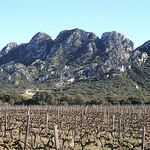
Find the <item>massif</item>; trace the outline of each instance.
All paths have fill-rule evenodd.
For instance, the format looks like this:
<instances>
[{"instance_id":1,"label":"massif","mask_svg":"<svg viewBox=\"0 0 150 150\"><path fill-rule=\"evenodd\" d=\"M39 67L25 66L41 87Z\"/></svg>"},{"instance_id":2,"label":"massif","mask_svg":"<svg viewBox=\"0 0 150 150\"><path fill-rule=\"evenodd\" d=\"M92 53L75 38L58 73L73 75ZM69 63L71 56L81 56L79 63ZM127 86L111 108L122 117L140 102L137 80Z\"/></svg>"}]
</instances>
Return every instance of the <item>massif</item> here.
<instances>
[{"instance_id":1,"label":"massif","mask_svg":"<svg viewBox=\"0 0 150 150\"><path fill-rule=\"evenodd\" d=\"M91 96L94 95L102 96L109 95L145 95L149 96L150 86L150 41L145 42L142 46L135 48L133 42L120 33L115 31L103 33L100 39L95 33L85 31L77 28L78 29L66 30L59 33L59 34L54 41L47 33L40 32L33 36L29 43L18 44L16 43L8 43L0 52L0 85L1 91L8 91L25 90L29 88L36 90L36 89L56 91L63 91L72 95L75 94L79 94Z\"/></svg>"}]
</instances>

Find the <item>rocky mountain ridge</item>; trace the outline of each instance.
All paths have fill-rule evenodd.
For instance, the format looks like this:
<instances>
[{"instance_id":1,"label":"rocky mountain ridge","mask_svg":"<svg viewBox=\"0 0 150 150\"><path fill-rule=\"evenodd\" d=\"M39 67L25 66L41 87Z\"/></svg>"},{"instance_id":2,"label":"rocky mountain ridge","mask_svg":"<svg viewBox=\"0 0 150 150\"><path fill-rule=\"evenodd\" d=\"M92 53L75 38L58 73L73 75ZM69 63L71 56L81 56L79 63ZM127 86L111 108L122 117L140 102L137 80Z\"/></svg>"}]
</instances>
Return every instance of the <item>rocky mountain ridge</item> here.
<instances>
[{"instance_id":1,"label":"rocky mountain ridge","mask_svg":"<svg viewBox=\"0 0 150 150\"><path fill-rule=\"evenodd\" d=\"M10 43L6 46L0 51L0 70L1 84L6 85L14 85L16 89L23 85L23 88L32 86L36 86L42 83L48 87L53 88L62 87L66 86L75 82L86 80L90 81L95 80L99 80L103 77L108 77L111 75L120 75L127 72L131 69L133 64L139 66L145 64L150 55L150 43L149 41L144 44L140 47L136 49L134 47L134 43L123 35L115 31L103 33L100 39L96 34L79 29L74 29L72 30L65 30L59 33L59 34L54 41L49 35L42 32L37 33L30 41L31 42L18 45L17 43Z\"/></svg>"},{"instance_id":2,"label":"rocky mountain ridge","mask_svg":"<svg viewBox=\"0 0 150 150\"><path fill-rule=\"evenodd\" d=\"M137 50L140 50L140 52L146 52L150 57L150 40L144 43L144 44L137 48Z\"/></svg>"}]
</instances>

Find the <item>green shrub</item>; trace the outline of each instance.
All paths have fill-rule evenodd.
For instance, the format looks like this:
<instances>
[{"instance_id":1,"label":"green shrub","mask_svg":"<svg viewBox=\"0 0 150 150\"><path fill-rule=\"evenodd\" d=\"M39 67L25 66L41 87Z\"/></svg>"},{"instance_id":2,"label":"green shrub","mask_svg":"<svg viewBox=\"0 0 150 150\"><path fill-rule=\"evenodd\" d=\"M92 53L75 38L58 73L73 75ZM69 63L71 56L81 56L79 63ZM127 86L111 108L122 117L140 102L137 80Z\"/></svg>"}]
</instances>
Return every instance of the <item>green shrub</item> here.
<instances>
[{"instance_id":1,"label":"green shrub","mask_svg":"<svg viewBox=\"0 0 150 150\"><path fill-rule=\"evenodd\" d=\"M33 97L32 99L38 104L45 105L47 104L48 105L56 104L55 103L54 95L48 92L43 91L41 92L36 92L36 93Z\"/></svg>"}]
</instances>

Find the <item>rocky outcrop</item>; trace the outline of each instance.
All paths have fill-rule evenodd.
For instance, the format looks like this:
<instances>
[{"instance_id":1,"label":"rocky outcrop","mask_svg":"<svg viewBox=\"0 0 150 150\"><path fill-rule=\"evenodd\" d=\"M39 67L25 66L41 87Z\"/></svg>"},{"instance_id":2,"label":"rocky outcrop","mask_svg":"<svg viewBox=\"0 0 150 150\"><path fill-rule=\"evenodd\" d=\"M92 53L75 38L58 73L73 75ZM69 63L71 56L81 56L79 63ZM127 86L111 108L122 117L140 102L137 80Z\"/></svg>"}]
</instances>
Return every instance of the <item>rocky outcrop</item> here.
<instances>
[{"instance_id":1,"label":"rocky outcrop","mask_svg":"<svg viewBox=\"0 0 150 150\"><path fill-rule=\"evenodd\" d=\"M4 79L8 81L8 82L14 80L13 84L17 85L21 84L21 80L25 80L31 84L43 83L48 81L53 82L59 80L63 83L67 82L67 84L74 82L78 80L89 80L100 79L104 74L108 75L115 72L115 74L120 74L130 69L132 64L140 65L146 62L149 54L150 40L137 49L134 49L134 43L123 35L115 31L109 32L104 33L100 38L92 32L87 32L83 30L79 29L74 29L72 30L65 30L59 33L59 34L55 40L52 40L50 36L42 32L37 33L30 41L29 43L21 44L11 43L4 47L0 53L1 54L0 61L0 73L6 74Z\"/></svg>"},{"instance_id":2,"label":"rocky outcrop","mask_svg":"<svg viewBox=\"0 0 150 150\"><path fill-rule=\"evenodd\" d=\"M63 50L68 53L74 53L79 50L84 49L86 49L87 52L89 52L93 53L97 51L97 47L96 45L99 38L93 33L91 32L87 32L83 30L78 29L75 29L71 30L65 30L59 33L59 34L55 40L55 44L56 43L54 48L53 48L54 50L56 46L57 47L56 50L60 48L61 46Z\"/></svg>"},{"instance_id":3,"label":"rocky outcrop","mask_svg":"<svg viewBox=\"0 0 150 150\"><path fill-rule=\"evenodd\" d=\"M79 29L75 29L71 30L65 30L59 33L59 34L55 40L54 41L55 43L51 50L51 51L48 56L49 57L55 56L55 59L61 60L59 59L67 59L70 61L72 61L79 58L83 54L88 57L88 56L90 57L97 52L99 48L98 46L100 45L99 43L100 39L95 34L91 32L87 32L83 30Z\"/></svg>"},{"instance_id":4,"label":"rocky outcrop","mask_svg":"<svg viewBox=\"0 0 150 150\"><path fill-rule=\"evenodd\" d=\"M0 57L1 57L5 55L9 52L14 48L18 46L18 44L14 42L10 43L8 43L0 52Z\"/></svg>"},{"instance_id":5,"label":"rocky outcrop","mask_svg":"<svg viewBox=\"0 0 150 150\"><path fill-rule=\"evenodd\" d=\"M17 62L17 64L11 63L10 64L2 65L1 68L6 72L8 73L6 74L10 74L6 77L6 80L11 80L11 76L14 76L19 79L23 78L24 79L28 81L28 82L32 82L33 80L33 79L30 73L31 73L28 69L30 68L28 68L22 64L18 64Z\"/></svg>"},{"instance_id":6,"label":"rocky outcrop","mask_svg":"<svg viewBox=\"0 0 150 150\"><path fill-rule=\"evenodd\" d=\"M144 44L137 48L137 50L139 50L141 52L145 52L149 55L147 56L150 56L150 40L144 43Z\"/></svg>"},{"instance_id":7,"label":"rocky outcrop","mask_svg":"<svg viewBox=\"0 0 150 150\"><path fill-rule=\"evenodd\" d=\"M127 65L128 67L129 59L133 53L134 47L134 43L130 40L128 39L123 35L115 31L112 32L107 32L102 35L101 39L104 45L105 45L105 49L107 54L107 58L105 62L103 63L102 68L104 72L110 72L108 71L112 70L120 72L125 72Z\"/></svg>"},{"instance_id":8,"label":"rocky outcrop","mask_svg":"<svg viewBox=\"0 0 150 150\"><path fill-rule=\"evenodd\" d=\"M10 62L10 61L14 61L16 63L21 63L27 66L29 65L37 59L45 60L47 55L51 50L51 46L52 47L54 43L50 36L42 32L39 32L33 37L29 43L25 44L18 45L13 43L14 44L9 44L1 50L1 55L5 57L1 57L0 60L0 64L4 64Z\"/></svg>"},{"instance_id":9,"label":"rocky outcrop","mask_svg":"<svg viewBox=\"0 0 150 150\"><path fill-rule=\"evenodd\" d=\"M50 36L42 32L40 32L36 34L27 45L25 49L23 49L25 50L20 52L20 53L22 56L23 57L22 62L24 62L28 65L35 61L37 59L39 59L44 60L49 52L51 51L51 47L52 47L54 42L53 41Z\"/></svg>"}]
</instances>

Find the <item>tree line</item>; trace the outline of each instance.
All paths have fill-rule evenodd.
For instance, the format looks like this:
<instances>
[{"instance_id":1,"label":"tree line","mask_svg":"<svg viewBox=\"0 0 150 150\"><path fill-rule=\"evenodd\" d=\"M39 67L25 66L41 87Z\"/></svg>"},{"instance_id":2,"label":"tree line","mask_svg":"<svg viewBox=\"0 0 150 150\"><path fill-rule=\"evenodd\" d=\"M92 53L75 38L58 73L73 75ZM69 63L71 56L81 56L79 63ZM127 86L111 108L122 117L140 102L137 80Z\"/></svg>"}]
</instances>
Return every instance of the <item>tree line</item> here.
<instances>
[{"instance_id":1,"label":"tree line","mask_svg":"<svg viewBox=\"0 0 150 150\"><path fill-rule=\"evenodd\" d=\"M43 91L39 92L35 92L37 93L30 99L28 99L24 97L19 94L13 93L4 93L6 92L0 93L0 105L4 104L17 105L94 105L94 104L98 105L102 104L107 105L128 104L150 104L150 100L144 97L137 96L133 95L129 96L121 96L123 97L117 96L113 96L109 95L105 97L95 97L87 99L84 95L79 94L75 95L63 94L64 93L58 94L53 94L49 92Z\"/></svg>"}]
</instances>

